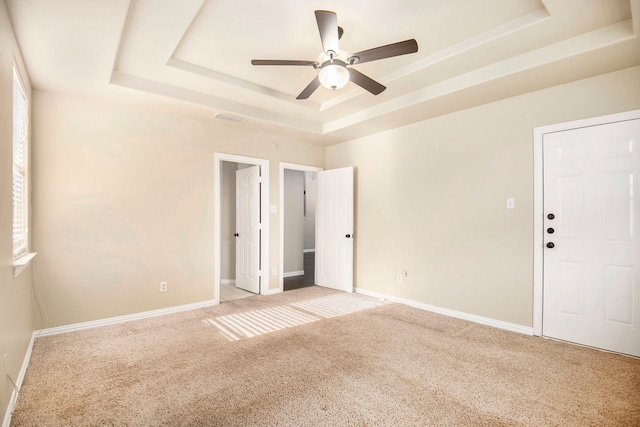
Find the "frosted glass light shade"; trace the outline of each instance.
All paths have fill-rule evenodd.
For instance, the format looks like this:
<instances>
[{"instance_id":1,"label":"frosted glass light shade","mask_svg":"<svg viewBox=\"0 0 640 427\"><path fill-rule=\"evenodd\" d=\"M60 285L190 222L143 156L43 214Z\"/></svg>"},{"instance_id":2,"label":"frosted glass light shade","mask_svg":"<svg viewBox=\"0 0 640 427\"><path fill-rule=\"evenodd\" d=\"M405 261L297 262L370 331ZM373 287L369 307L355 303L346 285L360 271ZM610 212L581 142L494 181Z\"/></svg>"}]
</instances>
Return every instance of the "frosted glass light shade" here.
<instances>
[{"instance_id":1,"label":"frosted glass light shade","mask_svg":"<svg viewBox=\"0 0 640 427\"><path fill-rule=\"evenodd\" d=\"M349 72L345 66L341 64L337 63L331 63L322 67L319 72L318 76L321 84L325 87L333 90L342 88L348 83L349 79Z\"/></svg>"}]
</instances>

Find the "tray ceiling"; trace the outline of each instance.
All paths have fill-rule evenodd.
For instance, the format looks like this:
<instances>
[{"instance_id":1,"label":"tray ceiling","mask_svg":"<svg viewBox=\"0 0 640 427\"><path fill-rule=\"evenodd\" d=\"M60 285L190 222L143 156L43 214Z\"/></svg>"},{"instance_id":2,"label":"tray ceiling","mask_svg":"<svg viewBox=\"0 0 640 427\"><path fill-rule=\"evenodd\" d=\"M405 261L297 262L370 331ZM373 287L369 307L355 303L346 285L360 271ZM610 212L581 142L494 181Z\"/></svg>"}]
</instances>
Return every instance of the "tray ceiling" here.
<instances>
[{"instance_id":1,"label":"tray ceiling","mask_svg":"<svg viewBox=\"0 0 640 427\"><path fill-rule=\"evenodd\" d=\"M34 88L125 102L200 120L211 120L218 113L242 117L249 123L287 128L301 140L327 145L504 98L640 64L639 20L640 0L458 0L398 1L374 0L366 3L350 0L303 1L156 0L4 0ZM344 33L339 46L350 53L412 38L420 45L418 53L357 65L353 67L388 87L376 97L351 82L336 92L321 87L306 101L295 99L318 72L310 67L252 67L250 59L287 59L316 60L322 49L313 11L319 9L335 11Z\"/></svg>"}]
</instances>

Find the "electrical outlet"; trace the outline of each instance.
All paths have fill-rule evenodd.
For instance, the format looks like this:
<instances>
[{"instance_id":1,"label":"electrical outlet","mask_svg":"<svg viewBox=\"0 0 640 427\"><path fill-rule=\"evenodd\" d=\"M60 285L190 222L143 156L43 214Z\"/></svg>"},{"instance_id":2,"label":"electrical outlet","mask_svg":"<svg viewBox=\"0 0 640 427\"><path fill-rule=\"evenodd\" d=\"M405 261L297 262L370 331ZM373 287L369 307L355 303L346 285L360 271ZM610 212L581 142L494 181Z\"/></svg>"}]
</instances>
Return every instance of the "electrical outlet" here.
<instances>
[{"instance_id":1,"label":"electrical outlet","mask_svg":"<svg viewBox=\"0 0 640 427\"><path fill-rule=\"evenodd\" d=\"M278 268L274 267L272 269L272 274L273 276L277 276L277 269Z\"/></svg>"},{"instance_id":2,"label":"electrical outlet","mask_svg":"<svg viewBox=\"0 0 640 427\"><path fill-rule=\"evenodd\" d=\"M167 292L168 288L168 283L166 281L162 281L161 283L160 281L160 292Z\"/></svg>"},{"instance_id":3,"label":"electrical outlet","mask_svg":"<svg viewBox=\"0 0 640 427\"><path fill-rule=\"evenodd\" d=\"M406 271L402 271L397 273L397 283L400 284L403 282L403 278L408 276Z\"/></svg>"}]
</instances>

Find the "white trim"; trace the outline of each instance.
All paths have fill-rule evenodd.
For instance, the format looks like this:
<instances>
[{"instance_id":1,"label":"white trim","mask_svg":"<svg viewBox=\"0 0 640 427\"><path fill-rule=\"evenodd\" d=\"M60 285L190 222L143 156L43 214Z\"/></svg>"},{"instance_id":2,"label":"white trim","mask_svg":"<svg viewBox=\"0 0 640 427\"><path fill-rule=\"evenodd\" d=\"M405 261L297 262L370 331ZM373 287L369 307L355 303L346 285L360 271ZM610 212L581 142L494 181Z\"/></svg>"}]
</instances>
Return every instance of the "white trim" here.
<instances>
[{"instance_id":1,"label":"white trim","mask_svg":"<svg viewBox=\"0 0 640 427\"><path fill-rule=\"evenodd\" d=\"M37 254L37 252L31 252L33 253L28 253L14 260L12 264L13 270L13 277L16 278L30 263Z\"/></svg>"},{"instance_id":2,"label":"white trim","mask_svg":"<svg viewBox=\"0 0 640 427\"><path fill-rule=\"evenodd\" d=\"M221 285L235 285L236 281L235 279L221 279L220 282Z\"/></svg>"},{"instance_id":3,"label":"white trim","mask_svg":"<svg viewBox=\"0 0 640 427\"><path fill-rule=\"evenodd\" d=\"M271 295L276 294L282 292L279 288L276 288L272 289L268 289L262 294L265 295Z\"/></svg>"},{"instance_id":4,"label":"white trim","mask_svg":"<svg viewBox=\"0 0 640 427\"><path fill-rule=\"evenodd\" d=\"M308 172L319 172L323 170L322 168L312 166L283 162L279 162L279 220L279 270L277 271L284 272L284 191L284 169ZM281 274L279 278L279 287L271 293L282 292L284 288L284 279L285 275Z\"/></svg>"},{"instance_id":5,"label":"white trim","mask_svg":"<svg viewBox=\"0 0 640 427\"><path fill-rule=\"evenodd\" d=\"M533 335L533 329L530 327L489 318L430 305L411 300L393 296L358 288L353 289L356 293L407 305L413 307L424 310L447 316L461 319L484 325L527 335Z\"/></svg>"},{"instance_id":6,"label":"white trim","mask_svg":"<svg viewBox=\"0 0 640 427\"><path fill-rule=\"evenodd\" d=\"M534 245L533 308L533 335L542 336L543 330L543 268L544 264L543 237L544 233L543 218L544 214L543 175L544 162L543 157L543 139L545 134L606 124L631 120L640 119L640 109L626 112L613 114L534 128L533 133L534 165Z\"/></svg>"},{"instance_id":7,"label":"white trim","mask_svg":"<svg viewBox=\"0 0 640 427\"><path fill-rule=\"evenodd\" d=\"M35 332L37 336L41 337L95 328L149 318L171 314L208 307L215 305L215 300L207 300L200 302L194 303L154 310L143 312L97 320L44 329Z\"/></svg>"},{"instance_id":8,"label":"white trim","mask_svg":"<svg viewBox=\"0 0 640 427\"><path fill-rule=\"evenodd\" d=\"M315 248L313 249L305 249L304 248L303 253L315 253Z\"/></svg>"},{"instance_id":9,"label":"white trim","mask_svg":"<svg viewBox=\"0 0 640 427\"><path fill-rule=\"evenodd\" d=\"M543 215L543 163L542 143L543 133L541 133L541 128L534 128L534 160L533 164L534 168L534 225L533 253L533 334L537 336L542 336L542 332L543 268L543 233L537 231L543 229L543 223L542 219Z\"/></svg>"},{"instance_id":10,"label":"white trim","mask_svg":"<svg viewBox=\"0 0 640 427\"><path fill-rule=\"evenodd\" d=\"M254 165L260 166L261 189L260 193L261 201L261 272L270 272L269 251L270 242L269 233L270 228L269 223L269 191L270 183L269 172L270 164L269 160L243 156L215 152L214 155L214 304L220 304L221 260L221 175L222 171L221 162L224 161ZM261 275L260 294L266 295L274 293L269 287L269 275L265 273Z\"/></svg>"},{"instance_id":11,"label":"white trim","mask_svg":"<svg viewBox=\"0 0 640 427\"><path fill-rule=\"evenodd\" d=\"M29 364L35 340L37 333L33 332L25 355L23 361L22 365L17 378L16 379L16 385L19 393ZM17 390L13 389L9 399L9 403L4 416L2 427L9 427L14 409L15 408L14 403L17 400L16 391Z\"/></svg>"},{"instance_id":12,"label":"white trim","mask_svg":"<svg viewBox=\"0 0 640 427\"><path fill-rule=\"evenodd\" d=\"M304 270L300 270L302 271L297 271L285 272L283 275L284 278L295 277L300 276L304 276Z\"/></svg>"}]
</instances>

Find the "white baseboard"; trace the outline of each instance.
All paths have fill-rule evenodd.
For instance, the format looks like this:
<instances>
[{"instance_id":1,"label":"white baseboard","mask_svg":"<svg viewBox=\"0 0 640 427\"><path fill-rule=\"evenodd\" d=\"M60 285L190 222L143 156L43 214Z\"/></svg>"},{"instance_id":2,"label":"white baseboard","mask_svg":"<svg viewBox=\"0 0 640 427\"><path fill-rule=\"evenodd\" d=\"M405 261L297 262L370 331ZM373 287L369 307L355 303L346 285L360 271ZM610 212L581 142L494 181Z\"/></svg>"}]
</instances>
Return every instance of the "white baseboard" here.
<instances>
[{"instance_id":1,"label":"white baseboard","mask_svg":"<svg viewBox=\"0 0 640 427\"><path fill-rule=\"evenodd\" d=\"M161 309L127 315L68 325L57 327L49 328L34 332L37 336L47 336L87 329L110 325L148 318L185 311L212 306L216 304L214 300L207 300L207 301L177 306Z\"/></svg>"},{"instance_id":2,"label":"white baseboard","mask_svg":"<svg viewBox=\"0 0 640 427\"><path fill-rule=\"evenodd\" d=\"M283 274L283 278L295 277L300 276L304 276L304 270L299 271L286 272Z\"/></svg>"},{"instance_id":3,"label":"white baseboard","mask_svg":"<svg viewBox=\"0 0 640 427\"><path fill-rule=\"evenodd\" d=\"M35 342L36 332L33 332L26 353L24 357L22 365L17 378L16 379L16 384L18 391L20 390L28 367L30 360L34 343ZM17 399L17 393L15 389L12 389L12 393L11 393L8 406L3 420L2 427L9 427L10 425L12 414L15 407L14 405Z\"/></svg>"},{"instance_id":4,"label":"white baseboard","mask_svg":"<svg viewBox=\"0 0 640 427\"><path fill-rule=\"evenodd\" d=\"M401 303L409 306L436 313L473 322L484 325L519 333L527 335L533 335L533 328L480 316L430 305L406 299L358 288L354 291L360 294L387 300L394 302Z\"/></svg>"},{"instance_id":5,"label":"white baseboard","mask_svg":"<svg viewBox=\"0 0 640 427\"><path fill-rule=\"evenodd\" d=\"M315 249L303 249L303 253L315 253Z\"/></svg>"},{"instance_id":6,"label":"white baseboard","mask_svg":"<svg viewBox=\"0 0 640 427\"><path fill-rule=\"evenodd\" d=\"M220 282L221 285L234 285L235 287L236 280L234 279L221 279Z\"/></svg>"}]
</instances>

